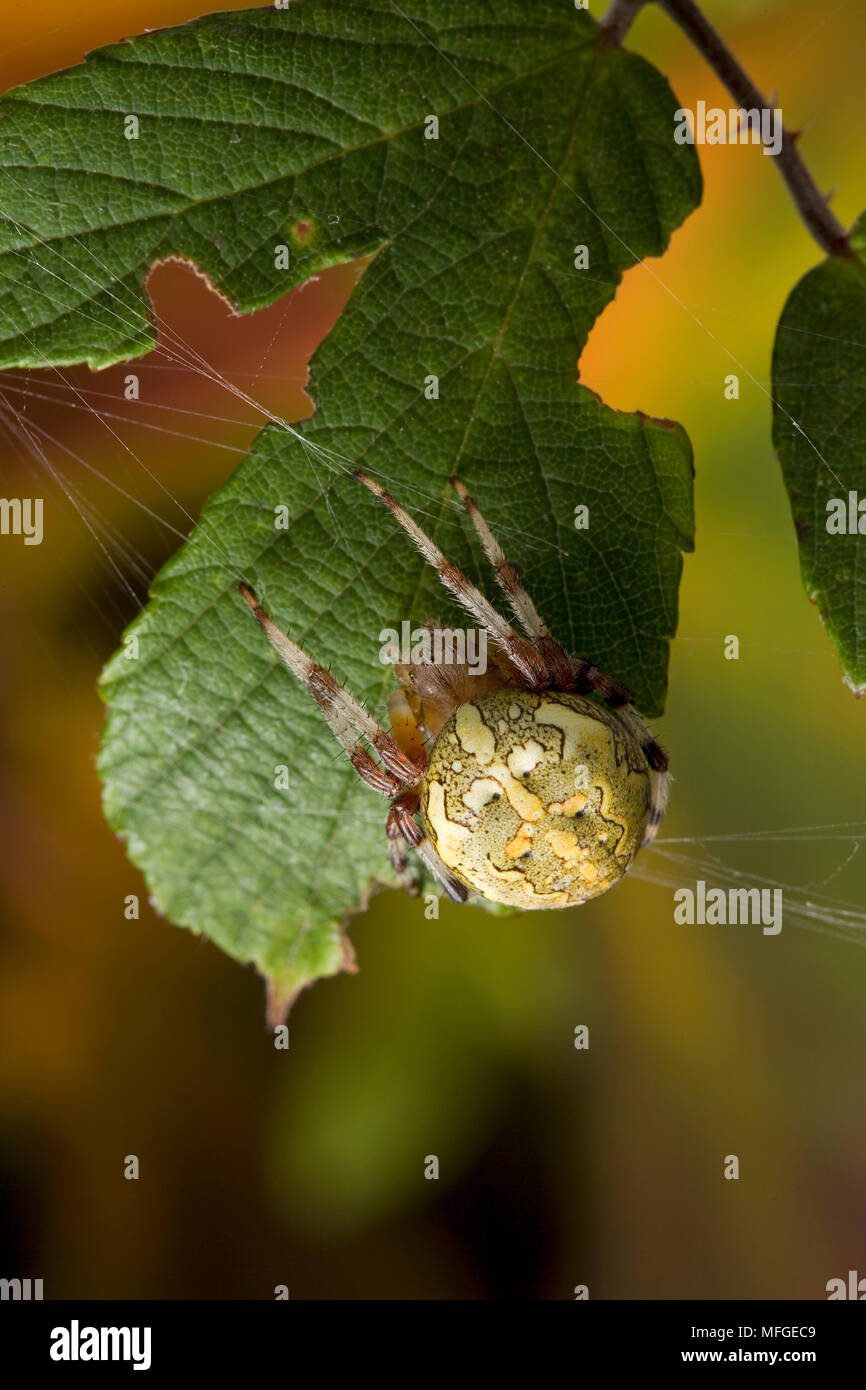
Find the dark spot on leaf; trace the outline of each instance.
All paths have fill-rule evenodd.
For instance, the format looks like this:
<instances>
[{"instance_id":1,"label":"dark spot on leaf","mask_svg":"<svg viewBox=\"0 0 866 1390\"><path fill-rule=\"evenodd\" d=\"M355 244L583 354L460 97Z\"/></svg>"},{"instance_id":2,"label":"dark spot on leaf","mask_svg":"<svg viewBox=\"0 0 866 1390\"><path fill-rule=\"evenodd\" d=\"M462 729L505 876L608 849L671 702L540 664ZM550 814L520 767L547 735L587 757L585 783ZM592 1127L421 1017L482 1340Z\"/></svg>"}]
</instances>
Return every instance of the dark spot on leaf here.
<instances>
[{"instance_id":1,"label":"dark spot on leaf","mask_svg":"<svg viewBox=\"0 0 866 1390\"><path fill-rule=\"evenodd\" d=\"M296 245L308 245L313 239L317 229L316 224L312 219L306 218L296 220L291 226L289 230L291 238Z\"/></svg>"}]
</instances>

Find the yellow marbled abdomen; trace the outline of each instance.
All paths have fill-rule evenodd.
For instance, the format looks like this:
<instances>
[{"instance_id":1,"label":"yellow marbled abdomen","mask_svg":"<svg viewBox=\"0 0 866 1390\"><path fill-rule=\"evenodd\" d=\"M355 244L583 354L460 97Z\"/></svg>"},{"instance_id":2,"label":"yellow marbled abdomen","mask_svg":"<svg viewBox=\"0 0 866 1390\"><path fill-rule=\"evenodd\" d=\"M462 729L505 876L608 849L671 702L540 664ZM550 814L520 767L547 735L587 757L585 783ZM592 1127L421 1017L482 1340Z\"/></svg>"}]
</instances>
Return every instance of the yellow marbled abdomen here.
<instances>
[{"instance_id":1,"label":"yellow marbled abdomen","mask_svg":"<svg viewBox=\"0 0 866 1390\"><path fill-rule=\"evenodd\" d=\"M525 909L558 908L580 903L607 890L622 878L642 841L650 812L651 790L648 763L636 739L612 711L578 694L553 692L541 694L505 687L461 704L435 738L422 786L421 810L429 839L448 868L468 887L489 900Z\"/></svg>"}]
</instances>

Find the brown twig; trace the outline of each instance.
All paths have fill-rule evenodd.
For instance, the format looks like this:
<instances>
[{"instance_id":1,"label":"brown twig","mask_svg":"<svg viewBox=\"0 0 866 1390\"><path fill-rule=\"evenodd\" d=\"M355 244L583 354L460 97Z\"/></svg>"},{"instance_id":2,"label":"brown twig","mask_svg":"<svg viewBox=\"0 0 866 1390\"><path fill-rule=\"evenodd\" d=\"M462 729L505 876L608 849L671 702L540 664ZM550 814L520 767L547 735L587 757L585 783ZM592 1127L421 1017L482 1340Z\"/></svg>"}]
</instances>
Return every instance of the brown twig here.
<instances>
[{"instance_id":1,"label":"brown twig","mask_svg":"<svg viewBox=\"0 0 866 1390\"><path fill-rule=\"evenodd\" d=\"M648 0L612 0L600 21L600 26L613 40L619 43L625 37L637 14Z\"/></svg>"},{"instance_id":2,"label":"brown twig","mask_svg":"<svg viewBox=\"0 0 866 1390\"><path fill-rule=\"evenodd\" d=\"M780 150L773 156L803 222L820 247L831 255L850 257L849 235L830 209L826 197L820 192L796 147L796 135L783 127ZM742 110L762 110L772 109L715 29L692 0L654 0L674 20L704 57ZM600 23L613 39L620 43L646 0L613 0Z\"/></svg>"}]
</instances>

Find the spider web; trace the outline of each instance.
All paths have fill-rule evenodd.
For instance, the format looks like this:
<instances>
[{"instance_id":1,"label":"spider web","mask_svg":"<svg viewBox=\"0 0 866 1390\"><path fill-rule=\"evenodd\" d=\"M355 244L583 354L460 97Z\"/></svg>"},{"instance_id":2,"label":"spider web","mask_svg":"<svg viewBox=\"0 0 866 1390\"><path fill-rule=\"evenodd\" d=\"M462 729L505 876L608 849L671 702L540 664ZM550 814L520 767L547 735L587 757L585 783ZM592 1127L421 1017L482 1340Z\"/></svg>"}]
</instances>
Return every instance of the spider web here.
<instances>
[{"instance_id":1,"label":"spider web","mask_svg":"<svg viewBox=\"0 0 866 1390\"><path fill-rule=\"evenodd\" d=\"M163 544L182 545L197 520L194 513L148 464L148 450L135 442L140 430L155 440L179 440L242 460L258 430L267 424L286 432L300 445L328 506L335 548L352 555L351 533L329 500L332 481L352 471L355 461L307 438L262 396L286 396L265 383L303 385L303 380L264 370L278 345L291 334L290 318L303 286L280 305L276 326L255 369L240 374L225 371L184 337L174 322L151 307L159 341L154 353L108 370L134 374L147 385L128 410L121 394L104 389L107 374L85 374L81 368L7 372L0 375L0 433L27 471L63 496L85 530L106 584L98 599L87 593L113 637L144 603L156 565L98 504L97 489L114 492L158 529ZM629 875L650 887L680 889L689 879L704 879L708 887L781 889L784 897L784 922L866 946L866 910L858 902L823 891L862 877L860 851L866 836L866 819L762 829L712 831L701 835L662 835L640 855ZM709 341L771 402L770 390L651 265L642 260L628 274L646 274ZM164 398L179 379L207 385L223 399L226 412L197 410ZM81 419L101 432L112 457L112 472L103 471L71 443ZM156 487L163 500L159 509L117 480L117 475L137 470ZM69 434L49 428L44 416L59 409L79 413ZM423 524L433 500L417 489L407 498L405 484L401 496ZM702 642L719 642L717 637L677 637L672 642L672 658ZM799 882L795 871L804 849L808 845L809 868ZM131 329L122 301L113 294L118 322ZM528 539L518 527L502 530L499 537L507 554L509 534ZM808 441L840 488L846 488L812 442ZM542 547L552 555L569 553L552 540ZM770 845L774 868L792 871L775 877L767 872ZM57 273L31 253L48 281ZM224 436L243 430L247 441L233 444ZM237 581L246 577L226 558L226 568ZM359 565L357 579L367 592L368 578ZM506 122L517 137L529 144L511 122ZM379 476L386 485L394 481L380 470ZM622 243L615 229L605 226L607 232ZM104 268L91 251L95 270Z\"/></svg>"}]
</instances>

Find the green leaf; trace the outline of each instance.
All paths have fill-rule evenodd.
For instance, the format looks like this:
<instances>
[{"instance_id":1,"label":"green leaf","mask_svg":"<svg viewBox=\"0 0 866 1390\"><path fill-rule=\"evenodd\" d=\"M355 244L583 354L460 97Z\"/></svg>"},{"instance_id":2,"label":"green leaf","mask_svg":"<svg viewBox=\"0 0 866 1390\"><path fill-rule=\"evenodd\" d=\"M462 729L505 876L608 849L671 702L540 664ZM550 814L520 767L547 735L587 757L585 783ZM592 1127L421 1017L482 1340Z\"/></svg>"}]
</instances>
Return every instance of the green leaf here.
<instances>
[{"instance_id":1,"label":"green leaf","mask_svg":"<svg viewBox=\"0 0 866 1390\"><path fill-rule=\"evenodd\" d=\"M789 296L779 323L773 354L774 442L782 467L798 538L802 579L809 597L818 605L821 617L840 656L845 681L858 696L866 690L866 272L866 214L851 231L852 258L831 257L805 275Z\"/></svg>"},{"instance_id":2,"label":"green leaf","mask_svg":"<svg viewBox=\"0 0 866 1390\"><path fill-rule=\"evenodd\" d=\"M309 389L318 413L295 435L281 427L266 428L231 481L212 498L190 540L156 578L150 601L103 676L110 712L100 761L107 816L146 875L157 906L176 922L205 932L236 958L256 962L283 1004L303 985L348 963L341 922L376 880L391 882L383 831L385 803L357 780L308 695L274 657L236 592L243 573L277 621L383 719L391 675L378 658L382 629L435 616L462 623L405 536L345 470L359 464L390 486L451 556L492 594L495 589L445 480L459 471L515 562L557 637L632 688L646 713L661 711L682 559L692 537L691 452L683 430L670 422L614 412L576 381L576 363L591 327L629 265L660 252L701 195L695 151L672 140L676 98L647 63L610 45L588 16L562 0L405 0L405 4L311 1L271 10L217 16L92 55L86 66L17 91L0 107L0 166L27 165L3 191L6 236L21 239L0 268L15 281L3 302L11 323L5 361L110 361L150 343L140 277L157 256L188 255L243 311L268 302L323 266L360 253L376 253L344 315L315 356ZM290 272L274 270L274 246L299 236ZM139 141L124 140L122 118L140 115ZM589 507L589 529L575 529L575 507ZM278 506L291 514L289 531L274 528ZM288 768L288 790L275 790L275 768ZM575 269L577 246L588 248L589 269ZM438 400L424 394L428 376L439 377ZM64 286L46 289L52 265Z\"/></svg>"}]
</instances>

